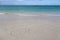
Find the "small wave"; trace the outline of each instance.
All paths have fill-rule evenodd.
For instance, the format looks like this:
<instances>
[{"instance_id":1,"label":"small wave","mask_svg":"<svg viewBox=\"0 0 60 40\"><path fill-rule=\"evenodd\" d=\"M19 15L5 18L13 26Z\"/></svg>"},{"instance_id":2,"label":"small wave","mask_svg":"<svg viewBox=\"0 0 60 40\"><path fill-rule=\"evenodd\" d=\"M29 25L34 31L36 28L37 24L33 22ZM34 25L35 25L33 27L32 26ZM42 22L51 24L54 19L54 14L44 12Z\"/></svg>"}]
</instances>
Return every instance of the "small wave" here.
<instances>
[{"instance_id":1,"label":"small wave","mask_svg":"<svg viewBox=\"0 0 60 40\"><path fill-rule=\"evenodd\" d=\"M40 16L60 16L60 14L40 14Z\"/></svg>"},{"instance_id":2,"label":"small wave","mask_svg":"<svg viewBox=\"0 0 60 40\"><path fill-rule=\"evenodd\" d=\"M7 14L8 15L10 13L0 13L0 15L3 14Z\"/></svg>"},{"instance_id":3,"label":"small wave","mask_svg":"<svg viewBox=\"0 0 60 40\"><path fill-rule=\"evenodd\" d=\"M23 16L60 16L60 14L27 14L15 13L0 13L0 15L12 15Z\"/></svg>"},{"instance_id":4,"label":"small wave","mask_svg":"<svg viewBox=\"0 0 60 40\"><path fill-rule=\"evenodd\" d=\"M0 15L13 15L24 16L39 16L37 15L31 14L27 14L15 13L0 13Z\"/></svg>"},{"instance_id":5,"label":"small wave","mask_svg":"<svg viewBox=\"0 0 60 40\"><path fill-rule=\"evenodd\" d=\"M13 15L13 13L0 13L0 15Z\"/></svg>"},{"instance_id":6,"label":"small wave","mask_svg":"<svg viewBox=\"0 0 60 40\"><path fill-rule=\"evenodd\" d=\"M60 14L48 14L48 16L60 16Z\"/></svg>"},{"instance_id":7,"label":"small wave","mask_svg":"<svg viewBox=\"0 0 60 40\"><path fill-rule=\"evenodd\" d=\"M0 15L1 15L5 13L0 13Z\"/></svg>"},{"instance_id":8,"label":"small wave","mask_svg":"<svg viewBox=\"0 0 60 40\"><path fill-rule=\"evenodd\" d=\"M22 16L37 16L39 15L29 14L17 14L15 15Z\"/></svg>"}]
</instances>

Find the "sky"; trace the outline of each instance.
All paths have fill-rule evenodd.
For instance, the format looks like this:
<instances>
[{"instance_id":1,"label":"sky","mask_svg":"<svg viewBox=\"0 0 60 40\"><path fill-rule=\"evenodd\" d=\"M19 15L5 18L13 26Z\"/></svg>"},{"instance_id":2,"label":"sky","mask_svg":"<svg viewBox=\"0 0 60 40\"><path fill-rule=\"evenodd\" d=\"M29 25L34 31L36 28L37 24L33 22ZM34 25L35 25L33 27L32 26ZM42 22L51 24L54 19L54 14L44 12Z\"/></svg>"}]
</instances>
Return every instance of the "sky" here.
<instances>
[{"instance_id":1,"label":"sky","mask_svg":"<svg viewBox=\"0 0 60 40\"><path fill-rule=\"evenodd\" d=\"M0 0L0 5L60 5L60 0Z\"/></svg>"}]
</instances>

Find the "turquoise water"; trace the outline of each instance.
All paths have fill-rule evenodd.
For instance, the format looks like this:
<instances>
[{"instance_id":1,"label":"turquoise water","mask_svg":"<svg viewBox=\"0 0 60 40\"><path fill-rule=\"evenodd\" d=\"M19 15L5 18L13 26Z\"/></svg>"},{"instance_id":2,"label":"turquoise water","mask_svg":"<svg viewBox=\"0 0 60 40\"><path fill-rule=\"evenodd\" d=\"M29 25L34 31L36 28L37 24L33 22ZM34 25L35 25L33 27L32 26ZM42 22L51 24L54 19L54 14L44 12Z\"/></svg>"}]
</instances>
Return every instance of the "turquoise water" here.
<instances>
[{"instance_id":1,"label":"turquoise water","mask_svg":"<svg viewBox=\"0 0 60 40\"><path fill-rule=\"evenodd\" d=\"M30 6L25 5L27 6L17 5L9 5L11 6L7 5L2 5L4 6L0 5L0 12L9 12L18 13L16 12L21 13L29 12L38 14L39 12L41 14L42 13L55 14L60 14L60 6L51 6L53 5L47 6L48 5L43 6L39 5L41 6L34 6L30 5Z\"/></svg>"}]
</instances>

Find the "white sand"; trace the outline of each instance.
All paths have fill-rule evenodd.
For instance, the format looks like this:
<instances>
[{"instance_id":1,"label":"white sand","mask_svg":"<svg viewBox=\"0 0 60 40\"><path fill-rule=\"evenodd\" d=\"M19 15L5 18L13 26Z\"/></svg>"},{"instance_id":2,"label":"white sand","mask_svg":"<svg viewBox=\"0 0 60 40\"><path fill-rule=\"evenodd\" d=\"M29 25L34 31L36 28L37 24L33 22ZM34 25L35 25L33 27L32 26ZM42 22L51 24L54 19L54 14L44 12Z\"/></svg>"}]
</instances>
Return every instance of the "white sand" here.
<instances>
[{"instance_id":1,"label":"white sand","mask_svg":"<svg viewBox=\"0 0 60 40\"><path fill-rule=\"evenodd\" d=\"M40 19L36 17L23 17L17 16L19 17L14 16L16 17L10 16L8 16L4 15L6 16L3 15L1 19L0 17L0 40L60 40L60 21L58 20L48 20L48 18L44 19L40 17Z\"/></svg>"}]
</instances>

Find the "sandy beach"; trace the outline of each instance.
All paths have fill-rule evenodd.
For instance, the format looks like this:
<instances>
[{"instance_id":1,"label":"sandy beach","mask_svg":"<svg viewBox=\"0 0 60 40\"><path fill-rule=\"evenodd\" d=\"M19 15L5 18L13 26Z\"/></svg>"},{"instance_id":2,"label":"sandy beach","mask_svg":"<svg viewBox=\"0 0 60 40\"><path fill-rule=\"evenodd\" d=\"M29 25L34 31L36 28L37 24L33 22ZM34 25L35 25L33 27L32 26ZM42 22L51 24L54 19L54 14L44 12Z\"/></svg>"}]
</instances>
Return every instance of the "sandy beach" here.
<instances>
[{"instance_id":1,"label":"sandy beach","mask_svg":"<svg viewBox=\"0 0 60 40\"><path fill-rule=\"evenodd\" d=\"M47 16L49 15L45 16L24 16L10 15L0 15L0 40L60 40L60 16Z\"/></svg>"}]
</instances>

